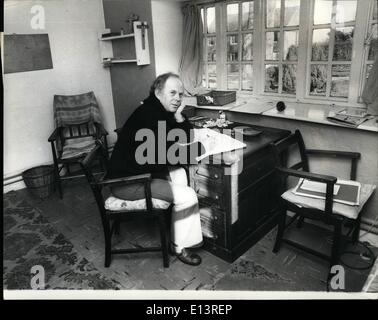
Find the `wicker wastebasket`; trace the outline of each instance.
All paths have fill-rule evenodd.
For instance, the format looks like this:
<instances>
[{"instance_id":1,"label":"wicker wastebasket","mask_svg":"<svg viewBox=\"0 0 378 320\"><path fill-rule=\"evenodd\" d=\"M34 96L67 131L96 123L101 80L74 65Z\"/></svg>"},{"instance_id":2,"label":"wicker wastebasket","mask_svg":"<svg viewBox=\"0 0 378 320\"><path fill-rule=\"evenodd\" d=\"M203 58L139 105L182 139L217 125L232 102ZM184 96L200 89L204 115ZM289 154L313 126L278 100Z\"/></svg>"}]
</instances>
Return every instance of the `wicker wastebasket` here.
<instances>
[{"instance_id":1,"label":"wicker wastebasket","mask_svg":"<svg viewBox=\"0 0 378 320\"><path fill-rule=\"evenodd\" d=\"M35 196L41 198L45 198L49 196L54 192L56 179L55 180L54 167L51 165L41 165L43 166L38 166L27 170L22 173L22 176L26 186L31 192Z\"/></svg>"}]
</instances>

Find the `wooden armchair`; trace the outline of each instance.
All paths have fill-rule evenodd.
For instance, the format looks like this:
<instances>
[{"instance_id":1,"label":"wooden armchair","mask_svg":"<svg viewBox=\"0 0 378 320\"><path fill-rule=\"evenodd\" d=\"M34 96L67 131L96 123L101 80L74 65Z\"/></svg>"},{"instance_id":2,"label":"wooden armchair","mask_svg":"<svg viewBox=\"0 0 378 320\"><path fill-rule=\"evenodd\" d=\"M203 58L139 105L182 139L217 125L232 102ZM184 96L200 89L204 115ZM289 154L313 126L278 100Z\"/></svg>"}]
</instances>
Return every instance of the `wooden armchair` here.
<instances>
[{"instance_id":1,"label":"wooden armchair","mask_svg":"<svg viewBox=\"0 0 378 320\"><path fill-rule=\"evenodd\" d=\"M81 95L68 96L54 95L54 115L56 127L48 139L51 145L54 166L57 184L61 199L63 196L61 180L70 179L83 176L84 175L76 172L71 173L71 167L79 164L79 160L94 148L96 140L101 140L107 149L107 141L106 137L108 134L101 123L101 119L96 99L92 91ZM61 173L64 168L66 171L63 176Z\"/></svg>"},{"instance_id":2,"label":"wooden armchair","mask_svg":"<svg viewBox=\"0 0 378 320\"><path fill-rule=\"evenodd\" d=\"M325 200L321 199L311 198L295 194L293 188L280 195L281 205L280 215L276 240L274 247L273 252L278 252L283 242L327 260L330 262L331 267L338 263L340 250L342 231L342 225L347 221L353 229L352 240L354 242L358 241L362 211L366 203L375 189L374 185L361 184L360 198L360 202L358 206L354 206L338 203L334 201L334 189L337 182L337 177L327 175L323 175L310 172L308 158L310 156L317 156L349 159L351 164L350 175L350 180L356 180L357 164L361 156L359 152L335 151L306 149L300 130L296 130L294 134L285 139L271 145L276 161L276 172L281 178L280 182L283 189L287 189L287 177L294 177L306 179L326 184L326 189ZM333 226L333 242L330 256L318 252L299 243L283 237L285 229L298 218L299 220L297 225L300 229L304 219L320 221L326 224ZM299 150L300 158L299 162L289 166L287 165L288 151L295 147ZM286 223L286 211L290 211L295 214L287 225Z\"/></svg>"},{"instance_id":3,"label":"wooden armchair","mask_svg":"<svg viewBox=\"0 0 378 320\"><path fill-rule=\"evenodd\" d=\"M101 158L106 168L108 163L107 156L107 152L102 143L98 141L96 146L80 163L90 185L98 207L101 218L105 239L105 267L109 267L112 254L117 254L136 253L154 251L161 251L163 256L163 263L164 267L169 267L167 227L167 223L171 208L171 204L159 199L153 199L151 196L151 174L145 174L114 179L106 179L106 171L97 177L92 170L94 162L96 158ZM156 220L159 227L160 235L160 246L148 247L141 247L122 249L112 249L112 235L119 232L119 226L121 222L129 219L152 219ZM131 201L116 199L111 196L106 199L106 193L104 189L117 185L136 185L139 184L144 184L145 199Z\"/></svg>"}]
</instances>

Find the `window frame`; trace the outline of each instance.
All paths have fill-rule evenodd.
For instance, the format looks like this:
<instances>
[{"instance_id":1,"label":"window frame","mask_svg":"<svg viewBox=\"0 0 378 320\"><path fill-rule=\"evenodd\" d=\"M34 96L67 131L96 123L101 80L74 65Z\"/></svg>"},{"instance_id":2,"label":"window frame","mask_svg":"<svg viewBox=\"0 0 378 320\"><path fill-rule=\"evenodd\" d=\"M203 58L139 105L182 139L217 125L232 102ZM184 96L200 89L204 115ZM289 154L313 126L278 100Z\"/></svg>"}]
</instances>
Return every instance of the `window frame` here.
<instances>
[{"instance_id":1,"label":"window frame","mask_svg":"<svg viewBox=\"0 0 378 320\"><path fill-rule=\"evenodd\" d=\"M357 10L354 24L354 31L351 61L333 61L331 49L327 63L328 68L336 64L347 64L351 65L349 77L348 98L315 96L310 95L311 64L317 64L311 60L312 50L312 29L318 29L321 25L313 26L313 16L315 0L300 0L299 26L284 26L284 0L281 0L280 25L274 28L265 28L266 1L260 0L253 0L253 28L248 30L242 30L242 2L248 2L252 0L216 1L198 1L201 8L215 7L216 28L215 32L216 42L216 64L217 90L227 90L227 64L227 34L238 34L239 40L239 58L237 62L239 66L239 87L237 91L245 95L270 97L274 99L284 98L288 101L319 104L337 104L341 106L366 107L361 103L360 96L364 86L367 65L373 62L366 59L370 48L364 45L369 27L378 20L372 20L374 0L357 0ZM284 40L284 31L298 30L298 57L296 61L283 60ZM282 93L282 69L284 64L296 64L296 94ZM279 66L279 93L265 92L265 64L270 62ZM266 43L265 39L267 30L271 31L278 30L280 35L279 48L280 46L279 60L266 60ZM239 3L239 12L238 31L227 31L227 4ZM252 32L252 60L242 61L243 34ZM242 89L242 64L252 64L252 91ZM330 48L334 41L334 31L340 24L335 25L331 23ZM331 90L332 75L327 73L327 93ZM346 27L350 24L346 23L341 27ZM298 82L298 78L305 80ZM206 18L204 14L204 21L206 24ZM206 65L210 63L203 61ZM365 18L369 15L369 19Z\"/></svg>"}]
</instances>

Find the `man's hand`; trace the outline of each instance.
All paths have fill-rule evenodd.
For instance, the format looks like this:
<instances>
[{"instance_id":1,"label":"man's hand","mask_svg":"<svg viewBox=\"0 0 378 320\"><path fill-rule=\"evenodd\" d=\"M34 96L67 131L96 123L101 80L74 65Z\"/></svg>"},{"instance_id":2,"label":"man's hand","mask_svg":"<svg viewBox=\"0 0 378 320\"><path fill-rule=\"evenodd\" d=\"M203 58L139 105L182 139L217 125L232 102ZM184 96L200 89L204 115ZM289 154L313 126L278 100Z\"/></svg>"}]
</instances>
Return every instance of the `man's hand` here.
<instances>
[{"instance_id":1,"label":"man's hand","mask_svg":"<svg viewBox=\"0 0 378 320\"><path fill-rule=\"evenodd\" d=\"M182 114L182 112L186 105L182 102L180 106L176 111L174 115L175 118L178 123L184 122L185 121L185 117Z\"/></svg>"}]
</instances>

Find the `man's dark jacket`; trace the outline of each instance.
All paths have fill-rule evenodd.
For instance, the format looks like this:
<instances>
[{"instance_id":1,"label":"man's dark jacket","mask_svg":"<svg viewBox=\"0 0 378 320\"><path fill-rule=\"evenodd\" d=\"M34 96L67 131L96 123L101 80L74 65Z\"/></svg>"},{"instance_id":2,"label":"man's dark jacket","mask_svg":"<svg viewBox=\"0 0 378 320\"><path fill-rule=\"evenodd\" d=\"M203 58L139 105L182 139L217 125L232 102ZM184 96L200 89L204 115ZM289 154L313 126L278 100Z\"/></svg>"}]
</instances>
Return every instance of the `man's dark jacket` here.
<instances>
[{"instance_id":1,"label":"man's dark jacket","mask_svg":"<svg viewBox=\"0 0 378 320\"><path fill-rule=\"evenodd\" d=\"M146 173L151 173L156 177L165 176L168 172L167 166L172 164L168 162L159 164L157 154L159 148L164 148L164 144L158 144L158 121L164 121L166 128L166 133L175 128L184 130L186 134L187 142L190 142L190 131L193 127L187 119L181 123L176 122L173 112L167 112L155 95L151 94L131 115L122 128L118 135L118 139L114 147L110 160L107 177L112 178L122 177ZM143 144L145 140L141 141L135 141L135 136L139 129L150 129L154 133L155 141L155 156L154 163L142 164L137 163L135 156L136 151L139 145ZM185 147L187 156L186 163L195 163L194 157L199 155L198 150L203 151L200 144L195 143ZM166 154L171 145L175 143L174 141L166 141L166 148L160 151Z\"/></svg>"}]
</instances>

